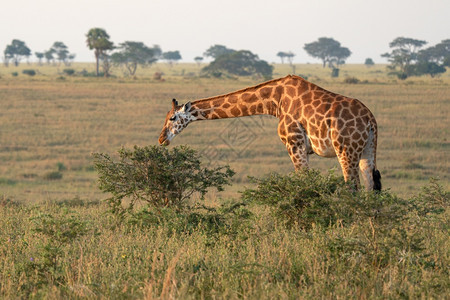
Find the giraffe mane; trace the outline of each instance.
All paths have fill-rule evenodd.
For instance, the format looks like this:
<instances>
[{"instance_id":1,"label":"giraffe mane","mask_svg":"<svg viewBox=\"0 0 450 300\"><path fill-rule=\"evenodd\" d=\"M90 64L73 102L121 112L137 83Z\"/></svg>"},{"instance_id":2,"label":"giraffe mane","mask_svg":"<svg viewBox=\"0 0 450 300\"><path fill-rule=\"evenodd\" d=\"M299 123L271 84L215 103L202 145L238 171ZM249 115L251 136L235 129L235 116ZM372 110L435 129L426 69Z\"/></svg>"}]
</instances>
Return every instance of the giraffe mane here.
<instances>
[{"instance_id":1,"label":"giraffe mane","mask_svg":"<svg viewBox=\"0 0 450 300\"><path fill-rule=\"evenodd\" d=\"M242 93L250 90L259 88L263 86L271 83L280 81L288 77L292 77L299 78L303 80L304 79L300 77L295 75L287 75L287 76L280 78L270 80L259 84L254 86L248 87L238 90L228 93L211 97L199 99L192 102L193 104L195 103L196 104L209 101L216 99L225 97L238 93Z\"/></svg>"}]
</instances>

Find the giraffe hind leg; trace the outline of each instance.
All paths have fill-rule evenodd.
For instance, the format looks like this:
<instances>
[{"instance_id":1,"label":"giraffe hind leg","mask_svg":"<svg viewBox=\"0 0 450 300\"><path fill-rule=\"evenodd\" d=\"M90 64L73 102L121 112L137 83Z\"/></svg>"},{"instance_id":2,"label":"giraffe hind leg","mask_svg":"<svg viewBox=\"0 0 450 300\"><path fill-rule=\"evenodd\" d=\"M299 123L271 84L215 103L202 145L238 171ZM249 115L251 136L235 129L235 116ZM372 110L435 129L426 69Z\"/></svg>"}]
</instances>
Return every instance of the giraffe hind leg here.
<instances>
[{"instance_id":1,"label":"giraffe hind leg","mask_svg":"<svg viewBox=\"0 0 450 300\"><path fill-rule=\"evenodd\" d=\"M369 139L363 151L359 164L360 170L362 174L365 185L367 191L376 190L381 190L381 176L380 172L376 169L375 162L375 147L373 139L373 133L369 131Z\"/></svg>"}]
</instances>

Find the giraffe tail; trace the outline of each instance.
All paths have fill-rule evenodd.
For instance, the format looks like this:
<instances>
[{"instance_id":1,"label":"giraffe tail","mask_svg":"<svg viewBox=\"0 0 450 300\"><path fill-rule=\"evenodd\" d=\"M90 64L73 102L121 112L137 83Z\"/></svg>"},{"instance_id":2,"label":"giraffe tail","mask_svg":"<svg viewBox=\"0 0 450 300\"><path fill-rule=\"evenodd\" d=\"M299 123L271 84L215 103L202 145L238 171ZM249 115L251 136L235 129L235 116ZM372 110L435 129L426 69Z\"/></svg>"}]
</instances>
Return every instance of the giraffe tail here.
<instances>
[{"instance_id":1,"label":"giraffe tail","mask_svg":"<svg viewBox=\"0 0 450 300\"><path fill-rule=\"evenodd\" d=\"M360 161L360 169L363 175L366 187L367 190L371 190L380 191L382 187L381 180L381 175L379 171L376 166L376 159L377 137L377 125L375 120L368 123L368 139Z\"/></svg>"},{"instance_id":2,"label":"giraffe tail","mask_svg":"<svg viewBox=\"0 0 450 300\"><path fill-rule=\"evenodd\" d=\"M373 188L376 191L381 191L382 187L381 180L381 175L379 171L375 167L372 172L373 182L374 183Z\"/></svg>"},{"instance_id":3,"label":"giraffe tail","mask_svg":"<svg viewBox=\"0 0 450 300\"><path fill-rule=\"evenodd\" d=\"M377 135L378 131L376 120L375 122L375 118L372 123L373 137L373 141L374 151L373 156L374 162L374 166L372 171L373 183L373 190L377 191L381 191L382 187L381 180L381 175L380 171L376 168L376 153L378 134Z\"/></svg>"}]
</instances>

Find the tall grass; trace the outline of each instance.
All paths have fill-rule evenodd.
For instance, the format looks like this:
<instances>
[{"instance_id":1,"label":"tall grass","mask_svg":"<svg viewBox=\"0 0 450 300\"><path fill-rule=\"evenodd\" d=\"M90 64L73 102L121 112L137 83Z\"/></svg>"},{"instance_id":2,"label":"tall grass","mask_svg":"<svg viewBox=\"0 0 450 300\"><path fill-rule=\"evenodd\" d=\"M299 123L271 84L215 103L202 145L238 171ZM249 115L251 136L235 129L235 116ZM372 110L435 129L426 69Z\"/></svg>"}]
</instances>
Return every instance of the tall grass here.
<instances>
[{"instance_id":1,"label":"tall grass","mask_svg":"<svg viewBox=\"0 0 450 300\"><path fill-rule=\"evenodd\" d=\"M356 213L350 219L322 225L310 216L310 227L288 226L273 213L271 206L248 204L246 215L227 215L219 222L210 227L205 219L193 227L189 226L193 220L171 214L157 222L142 217L140 223L128 222L116 223L104 204L79 202L48 202L37 206L20 204L2 199L0 226L0 297L5 298L125 298L178 298L182 299L219 298L444 298L448 291L449 242L448 238L449 196L438 184L432 183L419 194L406 201L388 193L376 196L366 205L355 206L354 203L366 203L364 195L341 199L342 208L351 207ZM381 201L385 202L379 212L373 209ZM209 212L201 212L201 216L207 216Z\"/></svg>"}]
</instances>

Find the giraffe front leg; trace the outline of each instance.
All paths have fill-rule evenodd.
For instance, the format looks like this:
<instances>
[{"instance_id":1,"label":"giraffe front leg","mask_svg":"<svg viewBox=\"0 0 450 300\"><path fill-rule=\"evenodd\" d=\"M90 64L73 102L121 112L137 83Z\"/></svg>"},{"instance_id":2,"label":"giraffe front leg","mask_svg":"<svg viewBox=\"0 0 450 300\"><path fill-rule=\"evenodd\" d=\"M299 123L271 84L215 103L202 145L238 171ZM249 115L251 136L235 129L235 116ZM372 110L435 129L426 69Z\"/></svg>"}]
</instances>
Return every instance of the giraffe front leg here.
<instances>
[{"instance_id":1,"label":"giraffe front leg","mask_svg":"<svg viewBox=\"0 0 450 300\"><path fill-rule=\"evenodd\" d=\"M303 168L308 168L309 166L309 159L305 144L300 141L294 141L290 143L285 144L288 151L290 157L296 171L297 171Z\"/></svg>"},{"instance_id":2,"label":"giraffe front leg","mask_svg":"<svg viewBox=\"0 0 450 300\"><path fill-rule=\"evenodd\" d=\"M304 168L308 168L309 163L308 156L308 143L306 133L302 126L298 122L292 121L288 123L283 119L278 126L278 133L281 140L285 145L287 149L292 162L296 171Z\"/></svg>"}]
</instances>

